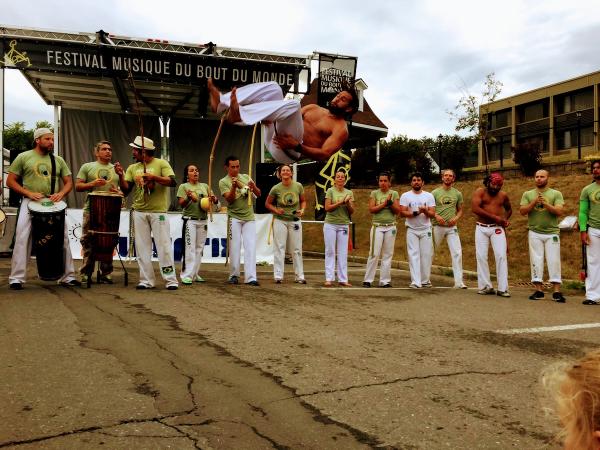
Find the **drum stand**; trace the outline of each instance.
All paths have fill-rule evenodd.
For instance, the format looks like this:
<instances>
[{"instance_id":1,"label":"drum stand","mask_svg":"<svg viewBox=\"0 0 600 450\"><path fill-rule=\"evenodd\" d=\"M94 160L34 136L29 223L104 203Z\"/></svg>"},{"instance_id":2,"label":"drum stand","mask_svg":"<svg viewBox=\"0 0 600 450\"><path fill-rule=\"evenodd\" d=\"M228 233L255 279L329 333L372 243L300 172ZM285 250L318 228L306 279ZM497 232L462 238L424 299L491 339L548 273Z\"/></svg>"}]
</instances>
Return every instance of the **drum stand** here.
<instances>
[{"instance_id":1,"label":"drum stand","mask_svg":"<svg viewBox=\"0 0 600 450\"><path fill-rule=\"evenodd\" d=\"M91 266L87 275L87 289L91 288L91 282L94 269L95 265L97 269L96 276L97 284L100 284L101 272L100 267L101 261L96 261L94 255L95 257L94 251L92 245L92 252L90 258L95 262ZM118 242L115 247L124 275L124 286L127 287L128 285L128 273L125 267L122 259L120 254L118 250Z\"/></svg>"}]
</instances>

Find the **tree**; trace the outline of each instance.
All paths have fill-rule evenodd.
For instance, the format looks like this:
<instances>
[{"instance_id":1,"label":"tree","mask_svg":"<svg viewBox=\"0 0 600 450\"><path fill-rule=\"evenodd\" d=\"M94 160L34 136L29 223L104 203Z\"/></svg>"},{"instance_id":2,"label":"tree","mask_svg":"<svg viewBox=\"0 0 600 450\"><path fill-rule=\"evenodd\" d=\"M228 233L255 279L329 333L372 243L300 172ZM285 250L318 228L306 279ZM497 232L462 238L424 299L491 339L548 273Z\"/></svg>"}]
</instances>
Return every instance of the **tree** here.
<instances>
[{"instance_id":1,"label":"tree","mask_svg":"<svg viewBox=\"0 0 600 450\"><path fill-rule=\"evenodd\" d=\"M431 158L428 154L428 148L426 139L412 139L405 136L395 136L389 141L385 141L381 143L380 167L385 168L392 171L397 182L404 182L409 180L409 175L413 172L418 171L422 173L425 180L428 181L432 179L432 162Z\"/></svg>"},{"instance_id":2,"label":"tree","mask_svg":"<svg viewBox=\"0 0 600 450\"><path fill-rule=\"evenodd\" d=\"M472 137L462 137L458 135L439 135L433 144L434 154L432 155L440 167L440 170L447 169L452 169L458 179L460 177L471 149L474 145L474 141Z\"/></svg>"},{"instance_id":3,"label":"tree","mask_svg":"<svg viewBox=\"0 0 600 450\"><path fill-rule=\"evenodd\" d=\"M495 73L493 72L487 75L484 82L484 87L479 98L474 95L467 90L466 86L462 88L462 95L453 111L447 111L451 118L457 120L455 131L466 131L473 134L473 139L478 142L481 142L485 160L486 168L488 164L489 156L487 147L488 137L488 116L490 112L489 103L495 101L501 92L503 84L495 78Z\"/></svg>"},{"instance_id":4,"label":"tree","mask_svg":"<svg viewBox=\"0 0 600 450\"><path fill-rule=\"evenodd\" d=\"M38 128L46 128L53 129L52 125L46 121L40 121L36 123L35 129L25 129L25 122L16 122L5 125L3 136L3 143L4 147L10 150L21 152L31 149L33 146L33 138L34 130Z\"/></svg>"}]
</instances>

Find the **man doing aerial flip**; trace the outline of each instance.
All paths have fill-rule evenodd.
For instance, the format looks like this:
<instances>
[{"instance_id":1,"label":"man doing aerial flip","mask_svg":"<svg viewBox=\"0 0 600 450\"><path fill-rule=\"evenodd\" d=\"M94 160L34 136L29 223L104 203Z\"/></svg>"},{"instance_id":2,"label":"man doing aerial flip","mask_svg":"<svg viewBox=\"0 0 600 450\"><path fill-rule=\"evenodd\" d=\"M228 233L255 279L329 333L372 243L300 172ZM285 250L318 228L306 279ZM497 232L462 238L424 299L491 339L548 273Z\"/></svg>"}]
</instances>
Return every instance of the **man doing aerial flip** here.
<instances>
[{"instance_id":1,"label":"man doing aerial flip","mask_svg":"<svg viewBox=\"0 0 600 450\"><path fill-rule=\"evenodd\" d=\"M281 87L275 82L264 82L247 85L235 88L229 93L221 94L209 78L207 83L212 111L219 114L224 112L229 108L226 119L229 123L244 125L253 125L261 121L266 127L265 137L269 151L276 161L282 163L290 163L303 158L308 158L319 161L327 161L331 155L342 149L349 136L346 118L358 110L358 95L351 85L343 85L341 90L331 101L327 109L312 103L301 108L299 100L284 99Z\"/></svg>"}]
</instances>

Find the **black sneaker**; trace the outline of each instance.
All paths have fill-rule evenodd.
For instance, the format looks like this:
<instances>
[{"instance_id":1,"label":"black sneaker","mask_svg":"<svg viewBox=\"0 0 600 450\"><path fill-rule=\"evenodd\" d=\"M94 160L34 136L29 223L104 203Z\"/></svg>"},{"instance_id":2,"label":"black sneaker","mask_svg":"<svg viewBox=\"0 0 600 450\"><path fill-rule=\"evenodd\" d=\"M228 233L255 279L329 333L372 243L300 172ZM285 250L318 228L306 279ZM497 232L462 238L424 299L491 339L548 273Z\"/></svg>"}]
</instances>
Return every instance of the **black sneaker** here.
<instances>
[{"instance_id":1,"label":"black sneaker","mask_svg":"<svg viewBox=\"0 0 600 450\"><path fill-rule=\"evenodd\" d=\"M143 284L138 284L136 287L137 290L142 290L153 289L153 287L152 286L148 286Z\"/></svg>"},{"instance_id":2,"label":"black sneaker","mask_svg":"<svg viewBox=\"0 0 600 450\"><path fill-rule=\"evenodd\" d=\"M371 283L369 282L364 282L363 281L362 286L366 288L370 288L371 287Z\"/></svg>"},{"instance_id":3,"label":"black sneaker","mask_svg":"<svg viewBox=\"0 0 600 450\"><path fill-rule=\"evenodd\" d=\"M257 280L253 280L251 281L250 281L244 284L247 284L245 285L256 286L260 286L259 282Z\"/></svg>"},{"instance_id":4,"label":"black sneaker","mask_svg":"<svg viewBox=\"0 0 600 450\"><path fill-rule=\"evenodd\" d=\"M282 284L282 280L280 279L276 279L275 282L277 284Z\"/></svg>"},{"instance_id":5,"label":"black sneaker","mask_svg":"<svg viewBox=\"0 0 600 450\"><path fill-rule=\"evenodd\" d=\"M10 283L10 289L15 290L24 290L23 283L15 282L14 283Z\"/></svg>"},{"instance_id":6,"label":"black sneaker","mask_svg":"<svg viewBox=\"0 0 600 450\"><path fill-rule=\"evenodd\" d=\"M529 296L529 299L532 300L538 300L544 298L545 295L543 291L536 290L534 293Z\"/></svg>"},{"instance_id":7,"label":"black sneaker","mask_svg":"<svg viewBox=\"0 0 600 450\"><path fill-rule=\"evenodd\" d=\"M166 286L166 289L169 290L176 290L178 289L178 285L174 284Z\"/></svg>"},{"instance_id":8,"label":"black sneaker","mask_svg":"<svg viewBox=\"0 0 600 450\"><path fill-rule=\"evenodd\" d=\"M583 305L600 305L600 301L590 300L592 299L587 299L582 302Z\"/></svg>"},{"instance_id":9,"label":"black sneaker","mask_svg":"<svg viewBox=\"0 0 600 450\"><path fill-rule=\"evenodd\" d=\"M566 303L566 299L562 294L561 292L554 292L552 296L553 300L557 302L558 303Z\"/></svg>"},{"instance_id":10,"label":"black sneaker","mask_svg":"<svg viewBox=\"0 0 600 450\"><path fill-rule=\"evenodd\" d=\"M239 284L239 280L237 276L231 276L228 281L229 285L230 284L236 285Z\"/></svg>"},{"instance_id":11,"label":"black sneaker","mask_svg":"<svg viewBox=\"0 0 600 450\"><path fill-rule=\"evenodd\" d=\"M382 288L390 288L393 286L389 283L385 283L385 284L379 286Z\"/></svg>"}]
</instances>

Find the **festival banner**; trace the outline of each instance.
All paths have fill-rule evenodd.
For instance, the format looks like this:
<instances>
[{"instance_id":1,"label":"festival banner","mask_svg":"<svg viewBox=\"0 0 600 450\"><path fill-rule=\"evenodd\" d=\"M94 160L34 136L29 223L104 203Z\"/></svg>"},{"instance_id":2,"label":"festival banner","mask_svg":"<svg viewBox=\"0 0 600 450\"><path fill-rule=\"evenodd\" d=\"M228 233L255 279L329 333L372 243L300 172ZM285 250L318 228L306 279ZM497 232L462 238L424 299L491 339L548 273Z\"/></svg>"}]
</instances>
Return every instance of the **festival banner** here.
<instances>
[{"instance_id":1,"label":"festival banner","mask_svg":"<svg viewBox=\"0 0 600 450\"><path fill-rule=\"evenodd\" d=\"M334 55L319 53L319 58L317 104L323 107L327 107L329 103L342 89L344 83L354 84L356 74L357 58L348 56Z\"/></svg>"},{"instance_id":2,"label":"festival banner","mask_svg":"<svg viewBox=\"0 0 600 450\"><path fill-rule=\"evenodd\" d=\"M213 263L224 263L226 258L227 240L227 214L213 214L213 221L208 220L208 232L203 255L202 262ZM273 264L273 246L270 237L272 214L256 214L256 257L257 263ZM82 259L82 251L80 241L83 210L79 209L67 209L66 218L70 248L74 259ZM182 224L181 213L168 213L171 237L175 261L180 263L181 259L183 242L182 235ZM114 259L118 260L120 255L122 259L129 260L128 254L129 244L129 211L122 211L120 220L118 256L115 251ZM153 240L153 260L158 261L155 244ZM242 265L243 263L243 248L242 250Z\"/></svg>"}]
</instances>

